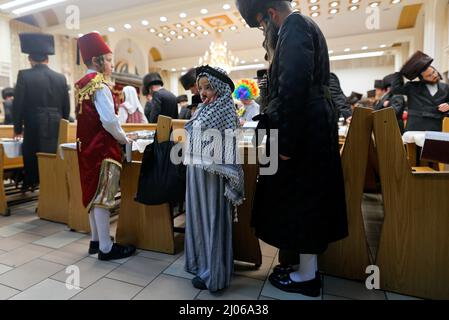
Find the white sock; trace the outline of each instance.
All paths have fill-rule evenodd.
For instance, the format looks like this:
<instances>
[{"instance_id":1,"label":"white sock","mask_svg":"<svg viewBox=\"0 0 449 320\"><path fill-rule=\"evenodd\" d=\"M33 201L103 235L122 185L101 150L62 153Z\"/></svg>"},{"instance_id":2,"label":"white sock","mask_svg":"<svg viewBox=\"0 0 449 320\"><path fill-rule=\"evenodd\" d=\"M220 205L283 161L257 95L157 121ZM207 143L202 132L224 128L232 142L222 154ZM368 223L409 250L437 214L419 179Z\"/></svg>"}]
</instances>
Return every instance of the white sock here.
<instances>
[{"instance_id":1,"label":"white sock","mask_svg":"<svg viewBox=\"0 0 449 320\"><path fill-rule=\"evenodd\" d=\"M91 211L89 214L90 227L91 231L91 241L93 241L98 242L99 240L98 234L97 227L95 220L95 216L93 212Z\"/></svg>"},{"instance_id":2,"label":"white sock","mask_svg":"<svg viewBox=\"0 0 449 320\"><path fill-rule=\"evenodd\" d=\"M317 261L317 255L305 254L300 254L300 261L299 270L295 272L290 273L290 277L293 281L298 282L302 282L309 281L315 279L316 275L316 271L318 270Z\"/></svg>"},{"instance_id":3,"label":"white sock","mask_svg":"<svg viewBox=\"0 0 449 320\"><path fill-rule=\"evenodd\" d=\"M96 222L99 239L100 244L99 245L101 252L105 253L109 253L111 251L113 244L110 237L110 213L107 209L95 207L93 210L95 217L95 222Z\"/></svg>"}]
</instances>

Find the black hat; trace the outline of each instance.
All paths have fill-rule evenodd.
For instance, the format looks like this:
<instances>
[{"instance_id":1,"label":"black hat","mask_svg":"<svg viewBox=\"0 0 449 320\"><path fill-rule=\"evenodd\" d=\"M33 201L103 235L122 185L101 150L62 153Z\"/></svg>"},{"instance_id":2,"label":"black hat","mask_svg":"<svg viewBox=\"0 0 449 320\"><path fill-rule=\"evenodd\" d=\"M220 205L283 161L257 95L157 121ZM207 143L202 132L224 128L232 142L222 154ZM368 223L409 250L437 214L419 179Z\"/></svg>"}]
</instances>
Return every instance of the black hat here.
<instances>
[{"instance_id":1,"label":"black hat","mask_svg":"<svg viewBox=\"0 0 449 320\"><path fill-rule=\"evenodd\" d=\"M188 98L187 95L181 95L177 97L177 103L186 102L188 102Z\"/></svg>"},{"instance_id":2,"label":"black hat","mask_svg":"<svg viewBox=\"0 0 449 320\"><path fill-rule=\"evenodd\" d=\"M149 87L153 85L159 85L163 86L164 84L162 79L159 73L150 73L146 75L143 80L143 87L142 92L145 96L149 94Z\"/></svg>"},{"instance_id":3,"label":"black hat","mask_svg":"<svg viewBox=\"0 0 449 320\"><path fill-rule=\"evenodd\" d=\"M13 97L14 95L14 89L9 87L2 89L2 96L3 100L5 100L9 97Z\"/></svg>"},{"instance_id":4,"label":"black hat","mask_svg":"<svg viewBox=\"0 0 449 320\"><path fill-rule=\"evenodd\" d=\"M189 90L193 87L195 86L196 78L196 69L192 68L185 74L180 77L180 81L185 90Z\"/></svg>"},{"instance_id":5,"label":"black hat","mask_svg":"<svg viewBox=\"0 0 449 320\"><path fill-rule=\"evenodd\" d=\"M34 61L40 62L46 60L48 57L48 55L55 55L55 49L54 38L52 35L39 33L20 33L19 35L22 53L29 54Z\"/></svg>"},{"instance_id":6,"label":"black hat","mask_svg":"<svg viewBox=\"0 0 449 320\"><path fill-rule=\"evenodd\" d=\"M420 51L417 51L404 65L401 70L400 73L404 75L407 79L412 80L416 78L429 67L430 67L434 59Z\"/></svg>"},{"instance_id":7,"label":"black hat","mask_svg":"<svg viewBox=\"0 0 449 320\"><path fill-rule=\"evenodd\" d=\"M260 69L262 70L257 70L257 75L255 79L260 79L258 80L265 78L263 77L267 74L268 70L266 69Z\"/></svg>"},{"instance_id":8,"label":"black hat","mask_svg":"<svg viewBox=\"0 0 449 320\"><path fill-rule=\"evenodd\" d=\"M385 89L385 87L383 81L384 80L375 80L374 87L376 89Z\"/></svg>"},{"instance_id":9,"label":"black hat","mask_svg":"<svg viewBox=\"0 0 449 320\"><path fill-rule=\"evenodd\" d=\"M352 92L350 96L349 95L347 102L348 100L348 103L352 105L355 104L361 100L363 96L362 94L356 92Z\"/></svg>"},{"instance_id":10,"label":"black hat","mask_svg":"<svg viewBox=\"0 0 449 320\"><path fill-rule=\"evenodd\" d=\"M241 15L248 25L253 28L255 27L259 27L259 24L256 18L257 14L264 11L266 4L267 0L236 0L236 5ZM273 1L286 1L290 2L293 0L270 0Z\"/></svg>"},{"instance_id":11,"label":"black hat","mask_svg":"<svg viewBox=\"0 0 449 320\"><path fill-rule=\"evenodd\" d=\"M219 79L230 86L232 92L234 92L235 88L235 86L233 82L225 72L221 72L218 70L208 65L204 66L201 66L196 69L196 72L197 76L203 73L209 74Z\"/></svg>"},{"instance_id":12,"label":"black hat","mask_svg":"<svg viewBox=\"0 0 449 320\"><path fill-rule=\"evenodd\" d=\"M376 90L371 90L367 92L367 97L370 98L375 98L376 96Z\"/></svg>"},{"instance_id":13,"label":"black hat","mask_svg":"<svg viewBox=\"0 0 449 320\"><path fill-rule=\"evenodd\" d=\"M383 80L382 79L384 86L385 89L392 86L393 81L395 77L395 75L393 74L389 74L391 75L387 75Z\"/></svg>"}]
</instances>

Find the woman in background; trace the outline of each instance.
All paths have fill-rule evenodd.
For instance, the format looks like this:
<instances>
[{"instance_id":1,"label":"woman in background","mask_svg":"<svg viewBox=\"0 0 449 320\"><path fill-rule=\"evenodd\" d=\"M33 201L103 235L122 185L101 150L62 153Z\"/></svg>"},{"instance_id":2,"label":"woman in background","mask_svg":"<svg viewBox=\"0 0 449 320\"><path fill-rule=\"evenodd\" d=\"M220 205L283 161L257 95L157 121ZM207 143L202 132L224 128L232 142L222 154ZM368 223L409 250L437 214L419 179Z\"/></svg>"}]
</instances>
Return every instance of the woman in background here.
<instances>
[{"instance_id":1,"label":"woman in background","mask_svg":"<svg viewBox=\"0 0 449 320\"><path fill-rule=\"evenodd\" d=\"M142 123L146 124L148 121L144 113L144 110L139 100L136 89L131 86L126 86L123 90L124 99L124 103L120 105L118 117L121 124L128 123Z\"/></svg>"}]
</instances>

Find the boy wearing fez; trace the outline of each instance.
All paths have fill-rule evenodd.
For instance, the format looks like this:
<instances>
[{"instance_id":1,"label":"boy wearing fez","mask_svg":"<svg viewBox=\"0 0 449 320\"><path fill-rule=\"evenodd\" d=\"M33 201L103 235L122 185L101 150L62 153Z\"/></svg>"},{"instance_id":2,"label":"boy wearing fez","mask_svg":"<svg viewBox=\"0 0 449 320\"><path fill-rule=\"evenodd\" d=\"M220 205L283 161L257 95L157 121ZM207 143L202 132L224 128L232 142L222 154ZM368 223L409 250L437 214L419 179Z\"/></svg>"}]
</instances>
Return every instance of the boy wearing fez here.
<instances>
[{"instance_id":1,"label":"boy wearing fez","mask_svg":"<svg viewBox=\"0 0 449 320\"><path fill-rule=\"evenodd\" d=\"M118 108L106 79L113 71L112 52L101 36L97 33L89 33L78 39L78 44L83 60L88 69L87 74L76 83L78 103L77 108L77 145L83 201L84 206L88 209L92 238L89 249L90 254L98 253L99 260L114 260L129 257L135 253L136 248L132 246L124 246L112 242L109 234L110 222L110 210L115 206L115 196L118 192L122 157L120 145L124 145L130 142L120 125L117 114Z\"/></svg>"}]
</instances>

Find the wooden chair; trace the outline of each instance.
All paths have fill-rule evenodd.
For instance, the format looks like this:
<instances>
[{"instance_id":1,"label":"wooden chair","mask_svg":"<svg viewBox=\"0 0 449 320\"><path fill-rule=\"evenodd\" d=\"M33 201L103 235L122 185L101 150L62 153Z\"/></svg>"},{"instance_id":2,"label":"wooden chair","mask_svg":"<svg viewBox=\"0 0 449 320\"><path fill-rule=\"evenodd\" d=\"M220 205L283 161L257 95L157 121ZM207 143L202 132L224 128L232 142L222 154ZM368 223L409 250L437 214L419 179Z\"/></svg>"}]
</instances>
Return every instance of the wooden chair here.
<instances>
[{"instance_id":1,"label":"wooden chair","mask_svg":"<svg viewBox=\"0 0 449 320\"><path fill-rule=\"evenodd\" d=\"M58 149L56 154L40 153L37 154L39 166L40 189L37 212L39 217L45 220L67 224L69 207L67 179L66 174L66 165L64 160L60 156ZM58 147L62 144L76 141L76 126L63 119L60 121Z\"/></svg>"},{"instance_id":2,"label":"wooden chair","mask_svg":"<svg viewBox=\"0 0 449 320\"><path fill-rule=\"evenodd\" d=\"M0 144L0 215L6 216L10 216L10 210L8 206L4 183L4 173L5 171L21 169L23 168L23 157L13 158L8 158L5 154L4 150L3 145ZM14 136L14 126L10 125L0 125L0 138L5 138L12 139Z\"/></svg>"},{"instance_id":3,"label":"wooden chair","mask_svg":"<svg viewBox=\"0 0 449 320\"><path fill-rule=\"evenodd\" d=\"M382 289L403 294L432 299L449 299L449 173L439 172L412 172L409 165L394 111L390 109L374 112L374 131L377 147L384 205L385 216L377 258L375 263L380 269L380 280Z\"/></svg>"},{"instance_id":4,"label":"wooden chair","mask_svg":"<svg viewBox=\"0 0 449 320\"><path fill-rule=\"evenodd\" d=\"M362 204L368 160L368 155L370 144L372 140L372 110L365 108L355 108L353 117L346 141L342 153L342 162L345 185L347 211L349 230L349 237L338 242L330 244L328 249L319 259L319 269L324 273L349 279L361 280L366 278L365 268L371 264L364 224L362 210Z\"/></svg>"}]
</instances>

